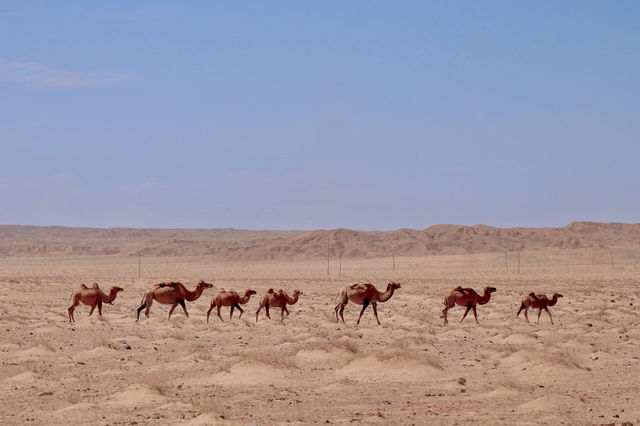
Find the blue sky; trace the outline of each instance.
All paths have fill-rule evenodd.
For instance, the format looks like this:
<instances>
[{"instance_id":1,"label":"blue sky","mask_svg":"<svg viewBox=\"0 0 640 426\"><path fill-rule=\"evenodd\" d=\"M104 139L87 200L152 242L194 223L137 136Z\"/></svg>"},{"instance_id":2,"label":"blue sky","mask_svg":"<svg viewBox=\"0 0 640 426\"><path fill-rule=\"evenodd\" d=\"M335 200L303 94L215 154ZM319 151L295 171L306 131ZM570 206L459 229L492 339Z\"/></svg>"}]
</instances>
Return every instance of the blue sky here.
<instances>
[{"instance_id":1,"label":"blue sky","mask_svg":"<svg viewBox=\"0 0 640 426\"><path fill-rule=\"evenodd\" d=\"M476 2L302 1L280 2L18 2L0 2L0 223L108 227L226 227L260 229L311 229L344 227L356 229L424 228L437 223L482 224L497 226L562 226L574 220L640 222L640 3L634 1L600 2Z\"/></svg>"}]
</instances>

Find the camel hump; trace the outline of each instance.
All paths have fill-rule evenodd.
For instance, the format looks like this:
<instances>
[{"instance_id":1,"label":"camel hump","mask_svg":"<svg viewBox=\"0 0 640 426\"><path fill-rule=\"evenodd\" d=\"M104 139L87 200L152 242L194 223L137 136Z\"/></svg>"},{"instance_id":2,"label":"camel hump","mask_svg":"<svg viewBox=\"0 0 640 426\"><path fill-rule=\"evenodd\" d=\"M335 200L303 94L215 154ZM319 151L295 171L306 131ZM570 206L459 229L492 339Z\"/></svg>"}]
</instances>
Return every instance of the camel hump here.
<instances>
[{"instance_id":1,"label":"camel hump","mask_svg":"<svg viewBox=\"0 0 640 426\"><path fill-rule=\"evenodd\" d=\"M457 286L454 290L461 293L467 292L473 289L469 288L464 288L461 286Z\"/></svg>"},{"instance_id":2,"label":"camel hump","mask_svg":"<svg viewBox=\"0 0 640 426\"><path fill-rule=\"evenodd\" d=\"M95 282L92 286L93 289L98 289L99 287L100 286L96 283Z\"/></svg>"},{"instance_id":3,"label":"camel hump","mask_svg":"<svg viewBox=\"0 0 640 426\"><path fill-rule=\"evenodd\" d=\"M533 298L534 300L538 301L539 299L538 294L537 296L534 292L530 292L532 293L529 293L529 296Z\"/></svg>"},{"instance_id":4,"label":"camel hump","mask_svg":"<svg viewBox=\"0 0 640 426\"><path fill-rule=\"evenodd\" d=\"M352 284L350 287L351 290L358 291L364 291L368 289L369 284L363 283L358 283L356 284Z\"/></svg>"},{"instance_id":5,"label":"camel hump","mask_svg":"<svg viewBox=\"0 0 640 426\"><path fill-rule=\"evenodd\" d=\"M267 293L271 294L275 293L275 290L273 288L269 288L267 292Z\"/></svg>"},{"instance_id":6,"label":"camel hump","mask_svg":"<svg viewBox=\"0 0 640 426\"><path fill-rule=\"evenodd\" d=\"M89 289L89 287L87 287L83 282L80 287L83 289Z\"/></svg>"},{"instance_id":7,"label":"camel hump","mask_svg":"<svg viewBox=\"0 0 640 426\"><path fill-rule=\"evenodd\" d=\"M160 283L155 285L155 288L172 287L174 288L181 284L178 282L169 282L165 283Z\"/></svg>"}]
</instances>

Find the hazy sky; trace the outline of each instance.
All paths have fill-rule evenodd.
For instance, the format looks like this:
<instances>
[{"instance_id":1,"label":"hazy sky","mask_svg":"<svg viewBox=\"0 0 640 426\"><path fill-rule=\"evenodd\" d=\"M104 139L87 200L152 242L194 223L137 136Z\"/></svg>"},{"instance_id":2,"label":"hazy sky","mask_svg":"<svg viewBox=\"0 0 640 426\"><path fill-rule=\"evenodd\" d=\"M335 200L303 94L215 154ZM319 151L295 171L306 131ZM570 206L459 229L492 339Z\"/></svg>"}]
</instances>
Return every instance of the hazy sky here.
<instances>
[{"instance_id":1,"label":"hazy sky","mask_svg":"<svg viewBox=\"0 0 640 426\"><path fill-rule=\"evenodd\" d=\"M356 229L424 228L437 223L482 224L497 226L562 226L574 220L640 222L640 1L400 2L396 1L186 2L44 2L2 1L0 11L0 223L109 227L227 227L261 229L308 229L346 227Z\"/></svg>"}]
</instances>

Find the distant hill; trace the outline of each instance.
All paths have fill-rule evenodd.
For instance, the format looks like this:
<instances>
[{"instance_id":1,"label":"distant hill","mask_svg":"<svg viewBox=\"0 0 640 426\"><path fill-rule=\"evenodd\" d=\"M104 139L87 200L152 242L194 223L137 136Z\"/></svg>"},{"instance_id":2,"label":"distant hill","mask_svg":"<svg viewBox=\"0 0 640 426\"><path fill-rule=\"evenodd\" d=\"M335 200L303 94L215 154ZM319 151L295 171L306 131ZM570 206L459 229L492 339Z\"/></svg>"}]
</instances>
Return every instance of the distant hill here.
<instances>
[{"instance_id":1,"label":"distant hill","mask_svg":"<svg viewBox=\"0 0 640 426\"><path fill-rule=\"evenodd\" d=\"M109 255L178 256L211 256L224 260L311 259L326 257L328 239L333 256L341 252L347 258L368 258L394 255L458 254L555 248L640 247L640 224L574 222L564 227L556 228L497 228L484 225L465 226L453 225L436 225L423 230L401 229L393 231L357 231L345 229L307 231L261 231L226 229L145 229L123 228L97 229L91 228L0 225L0 256Z\"/></svg>"}]
</instances>

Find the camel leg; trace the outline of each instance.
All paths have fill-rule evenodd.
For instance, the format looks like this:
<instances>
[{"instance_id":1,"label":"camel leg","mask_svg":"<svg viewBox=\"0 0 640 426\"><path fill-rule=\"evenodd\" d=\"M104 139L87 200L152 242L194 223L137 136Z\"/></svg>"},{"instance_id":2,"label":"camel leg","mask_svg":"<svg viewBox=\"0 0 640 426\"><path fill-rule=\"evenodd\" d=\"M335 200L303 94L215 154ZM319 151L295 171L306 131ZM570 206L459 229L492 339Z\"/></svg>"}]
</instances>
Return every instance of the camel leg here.
<instances>
[{"instance_id":1,"label":"camel leg","mask_svg":"<svg viewBox=\"0 0 640 426\"><path fill-rule=\"evenodd\" d=\"M517 313L516 317L518 317L521 311L525 308L524 303L521 303L521 305Z\"/></svg>"},{"instance_id":2,"label":"camel leg","mask_svg":"<svg viewBox=\"0 0 640 426\"><path fill-rule=\"evenodd\" d=\"M344 309L346 305L347 304L343 304L340 309L339 313L341 318L343 322L344 324L345 322L343 314L344 310Z\"/></svg>"},{"instance_id":3,"label":"camel leg","mask_svg":"<svg viewBox=\"0 0 640 426\"><path fill-rule=\"evenodd\" d=\"M363 307L361 311L358 319L357 324L359 324L361 318L365 310L369 304L369 300L367 299L365 299L363 305Z\"/></svg>"},{"instance_id":4,"label":"camel leg","mask_svg":"<svg viewBox=\"0 0 640 426\"><path fill-rule=\"evenodd\" d=\"M283 322L285 317L285 315L286 305L282 305L281 308L281 322Z\"/></svg>"},{"instance_id":5,"label":"camel leg","mask_svg":"<svg viewBox=\"0 0 640 426\"><path fill-rule=\"evenodd\" d=\"M460 321L461 324L465 318L470 310L472 309L472 305L470 304L468 304L464 314L461 320Z\"/></svg>"},{"instance_id":6,"label":"camel leg","mask_svg":"<svg viewBox=\"0 0 640 426\"><path fill-rule=\"evenodd\" d=\"M552 326L553 324L553 322L552 317L550 313L550 312L547 307L543 308L546 310L549 315L551 322Z\"/></svg>"},{"instance_id":7,"label":"camel leg","mask_svg":"<svg viewBox=\"0 0 640 426\"><path fill-rule=\"evenodd\" d=\"M97 305L92 305L90 311L89 316L91 316L94 310Z\"/></svg>"},{"instance_id":8,"label":"camel leg","mask_svg":"<svg viewBox=\"0 0 640 426\"><path fill-rule=\"evenodd\" d=\"M287 306L285 305L283 305L281 309L282 309L283 313L286 313L286 316L283 317L283 319L289 316L289 312Z\"/></svg>"},{"instance_id":9,"label":"camel leg","mask_svg":"<svg viewBox=\"0 0 640 426\"><path fill-rule=\"evenodd\" d=\"M378 323L379 326L380 324L380 322L378 318L377 311L377 304L378 303L374 302L371 304L373 309L374 315Z\"/></svg>"},{"instance_id":10,"label":"camel leg","mask_svg":"<svg viewBox=\"0 0 640 426\"><path fill-rule=\"evenodd\" d=\"M69 318L70 322L75 322L74 313L75 307L78 306L78 302L80 301L74 300L72 304L68 309Z\"/></svg>"},{"instance_id":11,"label":"camel leg","mask_svg":"<svg viewBox=\"0 0 640 426\"><path fill-rule=\"evenodd\" d=\"M232 305L230 308L230 320L232 319L233 311L234 313L235 306Z\"/></svg>"},{"instance_id":12,"label":"camel leg","mask_svg":"<svg viewBox=\"0 0 640 426\"><path fill-rule=\"evenodd\" d=\"M179 303L175 302L170 309L168 318L170 321L170 318L174 310L178 304Z\"/></svg>"},{"instance_id":13,"label":"camel leg","mask_svg":"<svg viewBox=\"0 0 640 426\"><path fill-rule=\"evenodd\" d=\"M443 310L444 324L446 325L448 324L447 313L447 311L450 309L447 305Z\"/></svg>"},{"instance_id":14,"label":"camel leg","mask_svg":"<svg viewBox=\"0 0 640 426\"><path fill-rule=\"evenodd\" d=\"M97 305L98 307L98 312L101 319L102 317L102 313L101 309L102 307L102 303L100 300Z\"/></svg>"},{"instance_id":15,"label":"camel leg","mask_svg":"<svg viewBox=\"0 0 640 426\"><path fill-rule=\"evenodd\" d=\"M476 305L473 305L473 311L475 319L477 324L479 324L478 321L476 310Z\"/></svg>"},{"instance_id":16,"label":"camel leg","mask_svg":"<svg viewBox=\"0 0 640 426\"><path fill-rule=\"evenodd\" d=\"M262 305L261 305L256 312L256 323L258 322L258 318L260 310L262 309Z\"/></svg>"},{"instance_id":17,"label":"camel leg","mask_svg":"<svg viewBox=\"0 0 640 426\"><path fill-rule=\"evenodd\" d=\"M530 308L526 307L525 306L524 315L528 323L530 323L529 319L528 318L528 309Z\"/></svg>"},{"instance_id":18,"label":"camel leg","mask_svg":"<svg viewBox=\"0 0 640 426\"><path fill-rule=\"evenodd\" d=\"M185 312L186 317L189 317L189 315L187 311L185 301L182 299L181 299L177 301L181 306L183 308L184 314Z\"/></svg>"},{"instance_id":19,"label":"camel leg","mask_svg":"<svg viewBox=\"0 0 640 426\"><path fill-rule=\"evenodd\" d=\"M221 309L221 305L217 305L217 316L222 320L220 321L224 322L222 318L220 313Z\"/></svg>"},{"instance_id":20,"label":"camel leg","mask_svg":"<svg viewBox=\"0 0 640 426\"><path fill-rule=\"evenodd\" d=\"M207 323L209 323L209 319L211 311L213 310L214 306L212 303L208 311L207 312Z\"/></svg>"},{"instance_id":21,"label":"camel leg","mask_svg":"<svg viewBox=\"0 0 640 426\"><path fill-rule=\"evenodd\" d=\"M239 315L239 319L240 319L244 311L239 305L239 304L236 303L233 307L232 305L231 311L233 314L233 309L234 307L239 310L240 314Z\"/></svg>"},{"instance_id":22,"label":"camel leg","mask_svg":"<svg viewBox=\"0 0 640 426\"><path fill-rule=\"evenodd\" d=\"M542 308L539 309L539 310L537 323L539 324L540 317L542 310Z\"/></svg>"},{"instance_id":23,"label":"camel leg","mask_svg":"<svg viewBox=\"0 0 640 426\"><path fill-rule=\"evenodd\" d=\"M146 297L146 306L145 315L147 318L149 317L150 309L152 305L154 299L153 294L153 292L149 292Z\"/></svg>"},{"instance_id":24,"label":"camel leg","mask_svg":"<svg viewBox=\"0 0 640 426\"><path fill-rule=\"evenodd\" d=\"M270 318L269 307L270 307L269 303L268 302L265 306L265 311L268 318L269 320Z\"/></svg>"}]
</instances>

